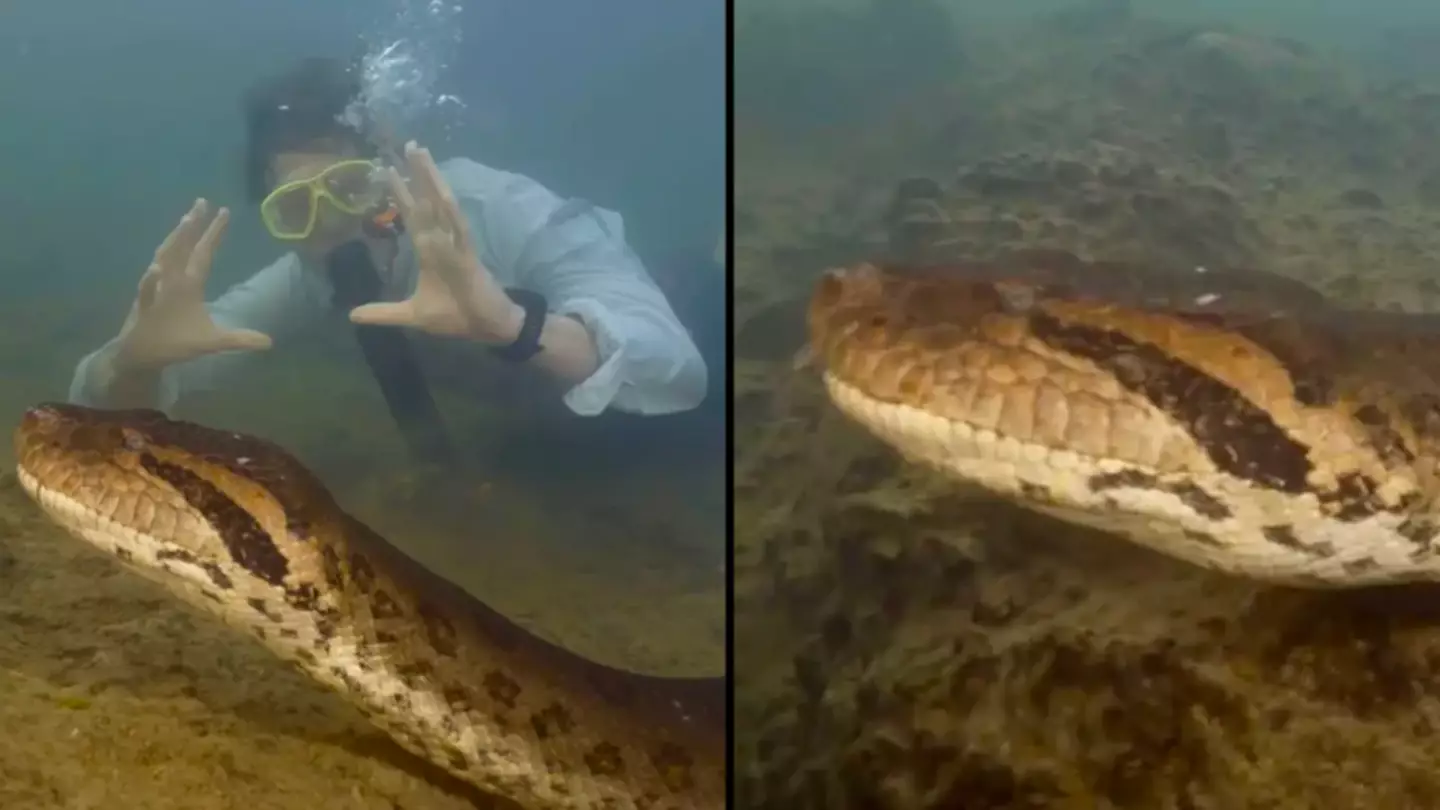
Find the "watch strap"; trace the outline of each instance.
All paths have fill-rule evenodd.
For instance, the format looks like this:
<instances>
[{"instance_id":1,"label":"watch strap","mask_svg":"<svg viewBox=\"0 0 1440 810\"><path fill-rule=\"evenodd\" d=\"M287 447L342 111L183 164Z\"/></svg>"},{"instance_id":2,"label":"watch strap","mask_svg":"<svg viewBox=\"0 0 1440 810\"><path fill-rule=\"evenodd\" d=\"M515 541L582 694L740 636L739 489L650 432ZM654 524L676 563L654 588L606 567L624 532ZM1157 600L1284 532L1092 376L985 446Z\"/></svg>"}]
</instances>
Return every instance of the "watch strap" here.
<instances>
[{"instance_id":1,"label":"watch strap","mask_svg":"<svg viewBox=\"0 0 1440 810\"><path fill-rule=\"evenodd\" d=\"M506 288L505 292L510 299L521 306L525 314L519 333L513 342L507 345L492 347L491 352L506 362L520 363L527 361L544 349L539 340L548 314L548 303L544 296L532 290L520 288Z\"/></svg>"}]
</instances>

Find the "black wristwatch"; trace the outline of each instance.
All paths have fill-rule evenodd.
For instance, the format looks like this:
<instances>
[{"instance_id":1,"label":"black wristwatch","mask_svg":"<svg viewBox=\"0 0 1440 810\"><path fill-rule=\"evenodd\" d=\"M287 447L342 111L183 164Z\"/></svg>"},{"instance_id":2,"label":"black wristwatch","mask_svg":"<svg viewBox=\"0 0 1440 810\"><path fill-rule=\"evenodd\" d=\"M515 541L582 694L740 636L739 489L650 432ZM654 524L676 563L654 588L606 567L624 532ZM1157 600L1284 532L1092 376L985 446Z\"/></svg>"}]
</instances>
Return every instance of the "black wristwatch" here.
<instances>
[{"instance_id":1,"label":"black wristwatch","mask_svg":"<svg viewBox=\"0 0 1440 810\"><path fill-rule=\"evenodd\" d=\"M505 291L509 298L523 308L525 316L516 339L508 345L492 347L491 351L499 358L508 362L521 363L527 361L545 349L539 341L548 312L548 303L543 295L533 291L521 288L506 288Z\"/></svg>"}]
</instances>

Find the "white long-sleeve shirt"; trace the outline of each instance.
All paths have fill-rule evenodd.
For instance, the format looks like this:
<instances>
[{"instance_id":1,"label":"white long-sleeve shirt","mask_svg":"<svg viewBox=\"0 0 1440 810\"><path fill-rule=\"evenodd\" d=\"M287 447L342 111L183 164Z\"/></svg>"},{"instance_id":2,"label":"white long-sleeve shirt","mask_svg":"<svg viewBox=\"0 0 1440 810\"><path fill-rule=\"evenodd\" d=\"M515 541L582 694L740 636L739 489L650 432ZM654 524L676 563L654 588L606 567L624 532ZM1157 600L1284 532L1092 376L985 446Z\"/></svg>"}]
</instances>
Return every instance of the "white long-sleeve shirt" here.
<instances>
[{"instance_id":1,"label":"white long-sleeve shirt","mask_svg":"<svg viewBox=\"0 0 1440 810\"><path fill-rule=\"evenodd\" d=\"M600 362L595 373L566 391L563 402L578 415L595 415L609 407L640 414L665 414L691 409L702 401L708 384L706 367L690 336L625 240L620 215L578 200L564 200L529 178L458 158L444 162L440 169L466 215L482 261L502 286L530 288L547 298L551 312L581 319L595 338ZM329 317L333 292L326 274L307 267L291 252L207 304L213 319L221 328L250 329L268 334L278 345L316 324L337 322ZM188 391L213 389L225 383L248 353L225 352L170 366L161 375L157 406L166 410ZM401 301L414 291L418 271L409 237L402 237L395 263L383 276L382 300ZM94 361L112 349L114 340L79 361L70 391L70 401L80 404L101 404Z\"/></svg>"}]
</instances>

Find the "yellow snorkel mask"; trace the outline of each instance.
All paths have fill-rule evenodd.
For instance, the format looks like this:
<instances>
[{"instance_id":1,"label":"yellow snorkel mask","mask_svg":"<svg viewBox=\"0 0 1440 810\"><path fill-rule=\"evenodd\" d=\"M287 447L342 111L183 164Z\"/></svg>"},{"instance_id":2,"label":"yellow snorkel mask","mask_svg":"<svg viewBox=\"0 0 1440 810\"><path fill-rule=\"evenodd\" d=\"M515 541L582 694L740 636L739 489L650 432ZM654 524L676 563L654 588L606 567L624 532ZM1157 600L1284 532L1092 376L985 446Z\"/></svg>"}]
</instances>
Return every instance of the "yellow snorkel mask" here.
<instances>
[{"instance_id":1,"label":"yellow snorkel mask","mask_svg":"<svg viewBox=\"0 0 1440 810\"><path fill-rule=\"evenodd\" d=\"M389 204L379 165L376 161L355 159L337 162L312 177L291 181L278 186L261 202L260 211L263 223L271 235L282 241L300 241L310 236L315 228L319 213L319 202L323 200L338 211L351 216L373 216L376 221L387 226L396 221L395 209Z\"/></svg>"}]
</instances>

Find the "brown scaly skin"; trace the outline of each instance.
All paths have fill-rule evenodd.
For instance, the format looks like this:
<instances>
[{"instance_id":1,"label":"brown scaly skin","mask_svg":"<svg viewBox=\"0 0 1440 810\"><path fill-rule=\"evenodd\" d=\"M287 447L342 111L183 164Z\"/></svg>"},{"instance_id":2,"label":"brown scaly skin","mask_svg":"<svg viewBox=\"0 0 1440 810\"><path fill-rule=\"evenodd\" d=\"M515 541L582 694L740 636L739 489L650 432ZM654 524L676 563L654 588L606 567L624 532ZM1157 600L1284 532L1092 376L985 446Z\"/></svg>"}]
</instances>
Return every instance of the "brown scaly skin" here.
<instances>
[{"instance_id":1,"label":"brown scaly skin","mask_svg":"<svg viewBox=\"0 0 1440 810\"><path fill-rule=\"evenodd\" d=\"M172 420L155 411L103 411L51 403L30 409L14 435L19 478L26 489L59 524L236 627L246 630L319 681L345 694L401 745L482 789L532 808L690 810L724 806L724 678L662 678L627 672L592 662L533 635L452 584L421 567L340 509L318 480L286 452L266 441Z\"/></svg>"},{"instance_id":2,"label":"brown scaly skin","mask_svg":"<svg viewBox=\"0 0 1440 810\"><path fill-rule=\"evenodd\" d=\"M762 495L807 475L793 448L814 443L829 486L816 494L812 525L785 524L748 540L758 592L781 594L772 610L787 610L808 634L780 688L742 699L738 796L745 807L924 808L1387 808L1430 807L1440 795L1437 700L1440 696L1440 588L1429 584L1335 592L1274 588L1180 564L1120 542L990 503L967 502L872 444L852 443L846 425L787 412L789 439L752 461L757 514L777 507ZM1375 419L1373 452L1423 482L1426 467L1403 457L1433 458L1436 432L1430 410L1436 322L1428 316L1333 312L1304 287L1260 274L1206 276L1207 282L1053 255L919 270L875 267L840 272L822 281L810 308L815 355L832 374L849 367L855 380L879 378L864 361L883 349L901 357L933 356L932 369L985 319L997 330L1023 306L1122 328L1157 318L1192 336L1198 324L1224 325L1230 348L1266 348L1304 396L1329 405L1335 421L1369 403L1389 414L1408 415L1389 444ZM869 390L905 397L904 375L892 374ZM1226 306L1196 307L1200 295L1226 292ZM771 563L803 545L789 569Z\"/></svg>"},{"instance_id":3,"label":"brown scaly skin","mask_svg":"<svg viewBox=\"0 0 1440 810\"><path fill-rule=\"evenodd\" d=\"M950 423L969 425L1010 440L1125 466L1119 482L1089 481L1093 490L1109 486L1165 488L1218 516L1211 523L1235 522L1234 500L1267 496L1270 513L1293 520L1204 538L1193 524L1185 529L1197 543L1252 558L1216 566L1265 578L1333 585L1436 578L1440 447L1440 383L1431 371L1440 324L1434 316L1340 311L1302 284L1257 272L1207 270L1166 272L1129 265L1084 262L1066 254L1033 251L999 261L912 269L865 266L829 273L816 288L809 314L812 344L828 375L869 403L901 405ZM1299 563L1268 566L1266 543L1279 555L1303 552L1324 569L1327 544L1315 539L1317 523L1342 529L1375 519L1375 536L1395 537L1388 557L1358 551L1322 575ZM1031 506L1075 508L1074 499L1050 502L1035 482L978 482ZM1167 552L1189 541L1149 541Z\"/></svg>"}]
</instances>

